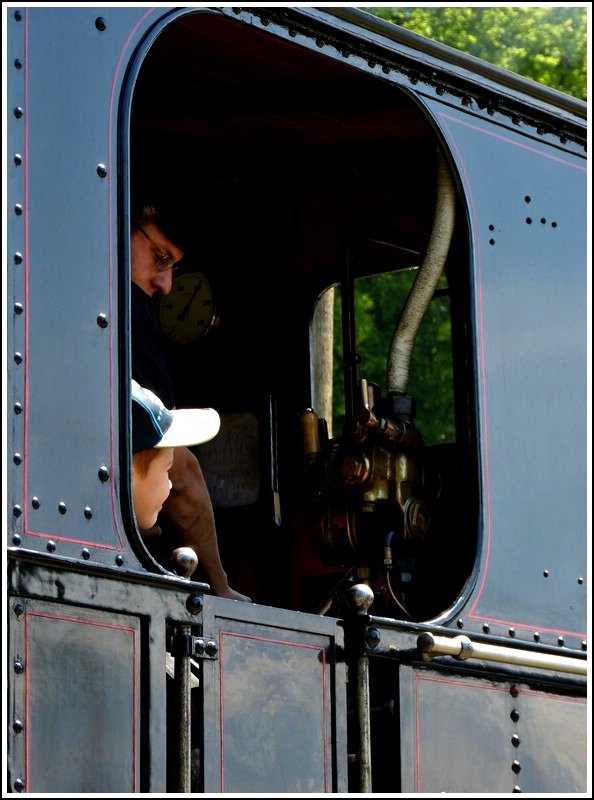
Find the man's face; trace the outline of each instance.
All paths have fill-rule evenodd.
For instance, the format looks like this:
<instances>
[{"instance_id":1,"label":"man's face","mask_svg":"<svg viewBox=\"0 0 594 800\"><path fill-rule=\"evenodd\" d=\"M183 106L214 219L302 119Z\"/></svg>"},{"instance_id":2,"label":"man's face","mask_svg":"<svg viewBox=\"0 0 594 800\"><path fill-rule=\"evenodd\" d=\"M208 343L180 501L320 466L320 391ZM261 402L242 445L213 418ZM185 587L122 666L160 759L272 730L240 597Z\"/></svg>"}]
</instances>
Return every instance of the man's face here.
<instances>
[{"instance_id":1,"label":"man's face","mask_svg":"<svg viewBox=\"0 0 594 800\"><path fill-rule=\"evenodd\" d=\"M156 224L151 223L143 226L144 234L140 229L133 227L131 235L131 280L152 297L157 291L166 296L171 290L173 270L171 268L161 271L156 266L157 260L166 254L170 255L177 264L185 254L169 240Z\"/></svg>"}]
</instances>

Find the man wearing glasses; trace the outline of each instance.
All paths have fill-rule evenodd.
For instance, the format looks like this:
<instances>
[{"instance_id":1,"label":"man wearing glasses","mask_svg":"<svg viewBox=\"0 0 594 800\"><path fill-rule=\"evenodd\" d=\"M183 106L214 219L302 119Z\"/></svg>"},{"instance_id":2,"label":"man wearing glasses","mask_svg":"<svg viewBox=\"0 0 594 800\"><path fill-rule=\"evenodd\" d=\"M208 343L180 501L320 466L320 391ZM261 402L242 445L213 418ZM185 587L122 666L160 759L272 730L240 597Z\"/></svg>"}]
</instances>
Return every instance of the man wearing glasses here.
<instances>
[{"instance_id":1,"label":"man wearing glasses","mask_svg":"<svg viewBox=\"0 0 594 800\"><path fill-rule=\"evenodd\" d=\"M185 253L166 236L157 223L155 209L149 205L132 209L131 250L132 376L138 383L154 392L167 408L173 409L175 405L174 389L163 352L162 337L152 297L159 291L165 296L171 291L173 270ZM198 460L187 447L177 447L175 453L174 462L169 474L173 489L163 506L172 534L171 551L180 546L190 547L196 552L200 564L215 595L251 603L250 598L230 588L220 558L212 503Z\"/></svg>"}]
</instances>

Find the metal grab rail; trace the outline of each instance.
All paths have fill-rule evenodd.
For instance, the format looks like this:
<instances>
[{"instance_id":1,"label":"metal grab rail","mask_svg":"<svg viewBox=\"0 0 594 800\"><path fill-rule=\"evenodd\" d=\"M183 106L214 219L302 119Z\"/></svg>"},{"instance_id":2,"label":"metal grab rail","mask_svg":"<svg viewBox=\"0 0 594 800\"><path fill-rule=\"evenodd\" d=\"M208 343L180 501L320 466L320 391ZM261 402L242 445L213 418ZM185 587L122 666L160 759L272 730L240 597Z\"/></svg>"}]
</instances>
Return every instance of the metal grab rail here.
<instances>
[{"instance_id":1,"label":"metal grab rail","mask_svg":"<svg viewBox=\"0 0 594 800\"><path fill-rule=\"evenodd\" d=\"M449 655L459 660L466 660L472 658L536 668L579 675L587 675L587 662L567 656L533 652L524 650L476 642L472 642L469 637L462 635L450 638L441 636L436 636L426 631L417 638L417 646L422 655L424 661L428 661L440 655Z\"/></svg>"}]
</instances>

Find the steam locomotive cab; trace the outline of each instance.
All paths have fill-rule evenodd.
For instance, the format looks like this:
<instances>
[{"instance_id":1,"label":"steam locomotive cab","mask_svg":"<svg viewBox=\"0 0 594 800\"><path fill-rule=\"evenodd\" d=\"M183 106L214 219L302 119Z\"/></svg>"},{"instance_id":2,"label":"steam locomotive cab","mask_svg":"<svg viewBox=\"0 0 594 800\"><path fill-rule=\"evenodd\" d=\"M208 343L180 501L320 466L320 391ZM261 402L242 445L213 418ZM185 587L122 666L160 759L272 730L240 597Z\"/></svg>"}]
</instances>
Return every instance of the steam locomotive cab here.
<instances>
[{"instance_id":1,"label":"steam locomotive cab","mask_svg":"<svg viewBox=\"0 0 594 800\"><path fill-rule=\"evenodd\" d=\"M585 202L585 106L372 18L357 9L127 8L18 10L10 19L11 105L9 182L11 453L9 489L10 784L13 791L398 792L561 791L584 786L586 617L585 456ZM130 434L130 225L132 204L150 203L175 227L184 255L167 294L154 299L178 406L211 406L222 416L219 435L195 449L212 498L222 560L231 585L252 598L251 605L215 597L192 553L172 551L164 514L159 537L143 538L132 510Z\"/></svg>"}]
</instances>

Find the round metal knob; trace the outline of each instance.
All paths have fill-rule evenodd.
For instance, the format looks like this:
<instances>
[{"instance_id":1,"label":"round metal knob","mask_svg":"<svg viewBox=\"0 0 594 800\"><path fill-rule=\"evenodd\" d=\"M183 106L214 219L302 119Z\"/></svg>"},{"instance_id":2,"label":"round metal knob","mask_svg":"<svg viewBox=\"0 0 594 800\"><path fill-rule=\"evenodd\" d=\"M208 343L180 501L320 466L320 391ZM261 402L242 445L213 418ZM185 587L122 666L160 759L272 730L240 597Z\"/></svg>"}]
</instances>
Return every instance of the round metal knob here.
<instances>
[{"instance_id":1,"label":"round metal knob","mask_svg":"<svg viewBox=\"0 0 594 800\"><path fill-rule=\"evenodd\" d=\"M349 602L356 610L358 614L367 614L370 607L374 599L374 593L370 587L363 583L359 583L352 586L347 592Z\"/></svg>"},{"instance_id":2,"label":"round metal knob","mask_svg":"<svg viewBox=\"0 0 594 800\"><path fill-rule=\"evenodd\" d=\"M189 547L179 547L172 552L170 560L170 566L172 571L181 577L189 579L191 577L198 565L198 558L194 550Z\"/></svg>"}]
</instances>

